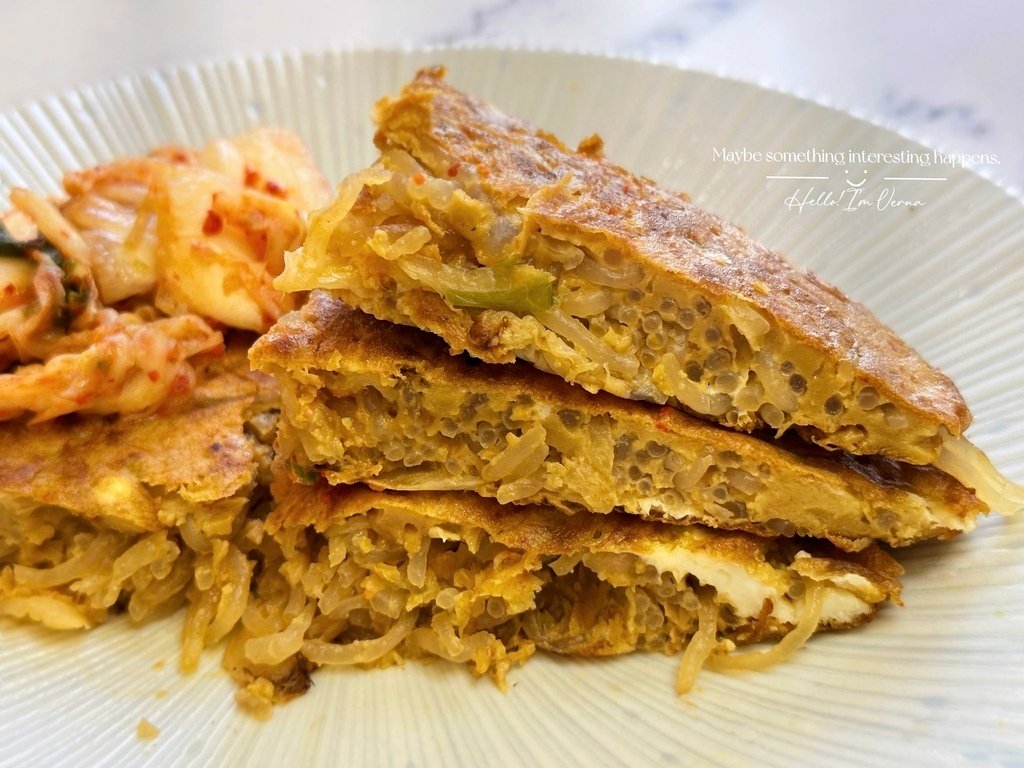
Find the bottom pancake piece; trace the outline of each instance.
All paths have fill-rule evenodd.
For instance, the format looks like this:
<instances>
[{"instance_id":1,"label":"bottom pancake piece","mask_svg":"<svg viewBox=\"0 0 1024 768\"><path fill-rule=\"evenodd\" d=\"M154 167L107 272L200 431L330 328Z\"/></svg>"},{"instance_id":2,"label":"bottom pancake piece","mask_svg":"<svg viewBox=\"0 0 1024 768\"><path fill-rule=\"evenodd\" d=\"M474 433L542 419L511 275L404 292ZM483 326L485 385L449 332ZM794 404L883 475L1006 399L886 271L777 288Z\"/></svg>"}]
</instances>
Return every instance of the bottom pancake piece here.
<instances>
[{"instance_id":1,"label":"bottom pancake piece","mask_svg":"<svg viewBox=\"0 0 1024 768\"><path fill-rule=\"evenodd\" d=\"M677 688L687 691L701 666L758 668L783 660L816 630L852 627L869 619L886 599L898 600L900 566L877 547L852 555L820 542L760 538L752 535L643 521L627 515L564 515L543 506L508 508L473 494L380 492L357 486L336 487L298 482L279 463L272 488L276 506L264 523L260 545L250 555L257 563L251 596L225 652L224 665L243 686L238 702L258 714L269 714L271 704L304 691L315 666L389 666L411 658L438 658L465 664L477 675L488 674L503 688L508 670L538 650L584 656L605 656L636 651L683 652ZM209 630L193 605L185 632L186 643ZM772 650L734 653L735 646L783 637Z\"/></svg>"}]
</instances>

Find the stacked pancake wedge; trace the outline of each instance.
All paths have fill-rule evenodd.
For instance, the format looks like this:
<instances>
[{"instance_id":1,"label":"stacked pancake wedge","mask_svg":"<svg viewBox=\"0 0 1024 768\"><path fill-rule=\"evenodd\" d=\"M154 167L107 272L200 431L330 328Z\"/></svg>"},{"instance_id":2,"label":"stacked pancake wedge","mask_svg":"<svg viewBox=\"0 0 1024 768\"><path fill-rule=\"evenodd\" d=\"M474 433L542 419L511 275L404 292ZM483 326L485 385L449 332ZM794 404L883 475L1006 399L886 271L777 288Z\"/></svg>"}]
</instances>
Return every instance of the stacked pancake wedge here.
<instances>
[{"instance_id":1,"label":"stacked pancake wedge","mask_svg":"<svg viewBox=\"0 0 1024 768\"><path fill-rule=\"evenodd\" d=\"M754 667L780 660L819 629L855 626L899 594L899 565L875 543L897 546L968 531L989 507L1012 512L1020 496L962 436L971 415L954 385L858 304L687 200L604 160L597 137L571 150L555 138L452 88L439 70L424 70L397 96L376 107L380 160L342 181L336 201L313 217L303 249L290 255L277 288L313 292L303 309L284 317L250 352L254 366L277 377L283 394L276 482L294 487L295 503L267 523L275 537L312 525L326 537L334 569L348 562L370 581L347 574L316 586L359 604L357 620L331 617L332 602L310 619L332 629L302 651L317 663L373 663L420 655L440 655L497 675L536 649L582 654L683 650L679 689L687 689L700 665ZM773 651L734 652L737 644L782 637Z\"/></svg>"}]
</instances>

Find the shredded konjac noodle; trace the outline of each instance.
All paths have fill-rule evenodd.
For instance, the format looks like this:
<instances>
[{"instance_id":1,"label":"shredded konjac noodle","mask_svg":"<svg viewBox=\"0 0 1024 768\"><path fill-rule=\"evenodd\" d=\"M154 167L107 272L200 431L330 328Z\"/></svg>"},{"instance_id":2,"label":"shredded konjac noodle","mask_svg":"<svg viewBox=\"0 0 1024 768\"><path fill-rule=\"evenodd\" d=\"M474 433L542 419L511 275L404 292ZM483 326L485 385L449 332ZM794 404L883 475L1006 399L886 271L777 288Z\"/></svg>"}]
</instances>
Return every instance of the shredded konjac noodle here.
<instances>
[{"instance_id":1,"label":"shredded konjac noodle","mask_svg":"<svg viewBox=\"0 0 1024 768\"><path fill-rule=\"evenodd\" d=\"M0 615L31 619L53 629L84 629L97 625L123 609L137 623L170 613L184 603L191 583L198 581L204 555L190 548L175 528L146 534L121 533L84 520L56 507L29 508L10 502L0 502ZM230 498L220 508L232 508L236 519L244 518L244 505ZM236 581L243 595L248 594L248 577ZM197 599L211 591L209 587L187 596Z\"/></svg>"},{"instance_id":2,"label":"shredded konjac noodle","mask_svg":"<svg viewBox=\"0 0 1024 768\"><path fill-rule=\"evenodd\" d=\"M698 628L682 655L676 682L677 693L682 694L688 692L693 686L698 674L713 652L715 648L717 634L718 608L713 599L706 594L699 597L698 616Z\"/></svg>"}]
</instances>

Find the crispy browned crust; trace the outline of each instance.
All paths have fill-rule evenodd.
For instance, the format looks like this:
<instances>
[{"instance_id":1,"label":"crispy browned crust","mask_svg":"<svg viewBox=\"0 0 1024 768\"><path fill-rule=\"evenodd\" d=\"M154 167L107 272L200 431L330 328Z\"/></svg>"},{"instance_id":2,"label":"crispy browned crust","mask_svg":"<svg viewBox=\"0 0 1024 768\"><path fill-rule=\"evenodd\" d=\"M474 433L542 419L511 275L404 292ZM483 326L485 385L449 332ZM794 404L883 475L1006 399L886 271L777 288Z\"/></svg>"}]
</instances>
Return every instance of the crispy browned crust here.
<instances>
[{"instance_id":1,"label":"crispy browned crust","mask_svg":"<svg viewBox=\"0 0 1024 768\"><path fill-rule=\"evenodd\" d=\"M950 511L964 522L987 510L971 491L935 467L902 464L880 457L854 457L839 451L827 452L798 440L771 441L719 427L676 410L639 401L624 400L602 392L592 394L523 363L495 366L478 364L465 356L451 356L442 340L412 328L386 323L351 308L321 292L314 292L301 311L288 315L255 343L249 354L255 368L281 367L290 371L313 370L355 370L393 375L407 369L443 386L468 390L491 389L530 394L536 401L590 413L607 413L617 420L641 420L663 432L674 433L696 443L713 445L717 451L731 450L815 483L844 487L848 493L874 506L898 509L912 496L919 496L934 505ZM858 547L834 533L824 534L845 549ZM920 532L920 538L955 533L939 531ZM762 526L753 531L767 536L773 532ZM888 542L903 545L910 540Z\"/></svg>"},{"instance_id":2,"label":"crispy browned crust","mask_svg":"<svg viewBox=\"0 0 1024 768\"><path fill-rule=\"evenodd\" d=\"M548 229L600 236L657 274L691 285L715 298L738 297L772 317L787 333L837 362L854 365L859 377L885 394L889 400L959 435L969 424L972 416L952 380L928 363L861 304L759 244L735 226L695 206L685 194L670 192L602 158L600 141L590 137L574 152L555 137L466 95L444 82L442 68L422 69L399 97L382 99L375 108L377 146L403 148L440 177L455 163L480 166L482 187L503 205L516 207ZM451 327L466 348L473 348L467 329L456 324ZM569 184L554 185L568 175Z\"/></svg>"},{"instance_id":3,"label":"crispy browned crust","mask_svg":"<svg viewBox=\"0 0 1024 768\"><path fill-rule=\"evenodd\" d=\"M794 567L801 573L812 578L821 579L841 573L864 577L897 604L902 605L900 597L901 585L900 578L905 572L902 566L890 555L875 545L856 552L843 552L837 557L835 547L816 540L804 540L803 549L814 557L797 562Z\"/></svg>"},{"instance_id":4,"label":"crispy browned crust","mask_svg":"<svg viewBox=\"0 0 1024 768\"><path fill-rule=\"evenodd\" d=\"M0 422L0 494L27 502L60 506L81 517L101 520L115 528L128 531L151 531L162 527L157 515L163 500L174 495L197 505L233 496L253 482L255 470L255 440L244 432L244 423L253 413L253 409L273 398L275 389L267 375L249 372L244 346L231 346L222 360L210 360L192 397L148 416L94 416L72 415L39 424L29 424L24 420Z\"/></svg>"},{"instance_id":5,"label":"crispy browned crust","mask_svg":"<svg viewBox=\"0 0 1024 768\"><path fill-rule=\"evenodd\" d=\"M384 507L449 523L479 527L496 542L513 549L551 555L572 555L587 551L631 552L639 555L658 546L683 542L689 551L708 555L720 560L754 566L768 562L801 562L801 571L820 581L852 574L869 580L880 602L888 598L899 602L901 565L875 545L851 555L823 541L765 538L742 532L715 530L697 526L668 525L624 514L567 516L542 505L511 506L466 492L406 492L376 491L362 485L332 486L321 480L312 485L295 482L279 457L275 464L271 489L276 505L266 521L267 532L273 534L282 528L311 527L321 533L338 521ZM792 560L798 551L808 552L812 557Z\"/></svg>"}]
</instances>

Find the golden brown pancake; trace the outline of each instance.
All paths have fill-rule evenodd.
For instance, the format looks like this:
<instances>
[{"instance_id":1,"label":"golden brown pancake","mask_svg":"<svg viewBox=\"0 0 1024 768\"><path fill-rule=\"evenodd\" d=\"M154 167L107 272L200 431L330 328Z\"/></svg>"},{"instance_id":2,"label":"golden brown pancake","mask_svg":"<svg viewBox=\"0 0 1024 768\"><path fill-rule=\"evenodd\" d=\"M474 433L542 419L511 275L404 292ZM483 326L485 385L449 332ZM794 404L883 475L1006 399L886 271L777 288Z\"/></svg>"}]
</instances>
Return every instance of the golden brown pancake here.
<instances>
[{"instance_id":1,"label":"golden brown pancake","mask_svg":"<svg viewBox=\"0 0 1024 768\"><path fill-rule=\"evenodd\" d=\"M249 371L246 353L251 336L229 345L223 357L201 360L195 392L148 415L71 415L39 424L28 424L25 419L0 423L0 615L28 618L58 629L88 628L106 619L116 603L126 607L136 621L166 612L182 604L199 562L223 563L232 537L254 505L265 500L278 403L276 387L270 377ZM221 574L209 586L220 595Z\"/></svg>"},{"instance_id":2,"label":"golden brown pancake","mask_svg":"<svg viewBox=\"0 0 1024 768\"><path fill-rule=\"evenodd\" d=\"M276 376L282 390L283 416L278 449L293 460L296 471L322 475L333 483L367 483L374 487L401 490L466 490L517 505L543 503L567 512L625 512L647 517L767 534L825 537L846 550L861 549L877 538L895 545L969 530L985 506L953 478L933 468L822 451L799 441L775 442L721 428L673 409L584 391L523 363L496 366L482 365L467 357L450 357L442 340L411 328L379 321L317 291L300 312L288 315L255 344L250 355L255 367Z\"/></svg>"},{"instance_id":3,"label":"golden brown pancake","mask_svg":"<svg viewBox=\"0 0 1024 768\"><path fill-rule=\"evenodd\" d=\"M685 690L705 659L713 666L735 663L734 646L791 634L806 639L814 630L852 627L869 619L887 598L899 602L901 566L874 546L852 556L822 542L764 538L691 526L669 526L626 515L577 515L568 519L553 509L534 505L513 509L473 494L450 492L397 493L303 481L288 474L279 458L272 488L277 504L265 523L268 537L280 550L264 545L265 558L254 588L262 617L285 613L263 630L254 618L233 637L224 662L238 678L253 680L252 699L286 697L297 670L304 674L308 664L385 666L407 658L436 657L471 664L476 675L489 672L501 686L508 668L540 649L562 654L602 656L638 651L676 652L687 647L679 686ZM766 655L742 656L748 669L777 661L799 646L790 639Z\"/></svg>"},{"instance_id":4,"label":"golden brown pancake","mask_svg":"<svg viewBox=\"0 0 1024 768\"><path fill-rule=\"evenodd\" d=\"M375 109L380 160L342 183L337 201L314 217L302 254L294 254L277 286L287 290L329 289L350 304L383 319L413 325L442 336L450 348L496 364L521 359L590 390L680 407L741 431L769 428L779 434L793 427L822 446L920 464L935 462L946 439L962 434L971 414L953 383L857 302L759 244L735 226L695 206L685 194L668 191L606 160L596 136L572 150L553 136L453 88L435 68L421 71L397 98L384 98Z\"/></svg>"},{"instance_id":5,"label":"golden brown pancake","mask_svg":"<svg viewBox=\"0 0 1024 768\"><path fill-rule=\"evenodd\" d=\"M8 500L61 507L81 517L99 521L125 532L152 531L167 525L160 520L161 508L172 497L196 505L215 502L249 490L255 481L259 441L245 430L245 422L272 403L273 386L264 376L247 371L246 346L230 348L223 360L210 363L192 396L150 415L72 416L39 424L17 421L0 423L0 495Z\"/></svg>"}]
</instances>

